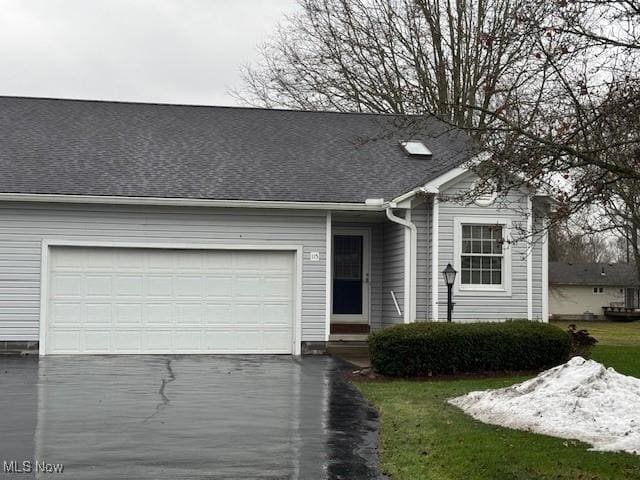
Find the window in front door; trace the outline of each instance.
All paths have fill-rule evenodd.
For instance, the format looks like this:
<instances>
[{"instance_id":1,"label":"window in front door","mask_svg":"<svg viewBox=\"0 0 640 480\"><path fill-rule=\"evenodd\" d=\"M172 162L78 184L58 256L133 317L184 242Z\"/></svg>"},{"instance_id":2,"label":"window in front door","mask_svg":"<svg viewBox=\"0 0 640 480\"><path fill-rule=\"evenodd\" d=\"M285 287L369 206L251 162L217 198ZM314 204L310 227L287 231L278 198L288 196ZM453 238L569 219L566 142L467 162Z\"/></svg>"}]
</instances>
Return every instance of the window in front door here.
<instances>
[{"instance_id":1,"label":"window in front door","mask_svg":"<svg viewBox=\"0 0 640 480\"><path fill-rule=\"evenodd\" d=\"M363 259L363 237L359 235L335 235L333 250L333 314L363 314L363 287L362 283Z\"/></svg>"}]
</instances>

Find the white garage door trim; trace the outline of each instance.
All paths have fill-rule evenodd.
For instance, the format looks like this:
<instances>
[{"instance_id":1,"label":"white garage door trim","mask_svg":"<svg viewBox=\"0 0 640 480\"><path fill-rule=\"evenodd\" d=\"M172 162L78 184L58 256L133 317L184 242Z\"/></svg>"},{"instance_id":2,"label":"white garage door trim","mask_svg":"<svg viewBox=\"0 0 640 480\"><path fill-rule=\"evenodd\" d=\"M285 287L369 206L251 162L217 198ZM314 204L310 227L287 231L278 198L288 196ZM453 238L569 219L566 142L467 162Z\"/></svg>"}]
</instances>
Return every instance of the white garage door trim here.
<instances>
[{"instance_id":1,"label":"white garage door trim","mask_svg":"<svg viewBox=\"0 0 640 480\"><path fill-rule=\"evenodd\" d=\"M273 244L269 243L259 244L225 244L209 243L205 244L191 243L158 243L124 242L106 242L58 239L44 239L42 243L41 260L39 342L39 354L44 357L46 350L46 336L49 281L49 263L50 247L60 246L69 247L137 248L146 249L181 250L231 250L242 251L246 250L273 251L289 251L295 253L295 285L294 300L293 343L292 350L294 355L301 355L302 305L302 257L303 249L302 245Z\"/></svg>"}]
</instances>

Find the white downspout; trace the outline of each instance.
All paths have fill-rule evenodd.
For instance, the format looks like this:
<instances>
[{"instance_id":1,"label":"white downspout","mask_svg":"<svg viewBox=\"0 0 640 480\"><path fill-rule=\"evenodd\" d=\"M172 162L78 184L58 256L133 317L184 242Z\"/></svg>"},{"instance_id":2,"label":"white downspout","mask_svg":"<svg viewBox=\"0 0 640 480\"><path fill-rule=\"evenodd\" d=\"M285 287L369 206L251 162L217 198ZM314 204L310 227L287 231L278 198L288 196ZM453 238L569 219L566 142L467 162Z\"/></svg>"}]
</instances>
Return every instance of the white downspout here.
<instances>
[{"instance_id":1,"label":"white downspout","mask_svg":"<svg viewBox=\"0 0 640 480\"><path fill-rule=\"evenodd\" d=\"M416 310L417 300L416 296L417 272L417 264L416 260L417 254L417 227L410 221L410 217L406 220L395 215L391 206L386 209L386 215L389 220L393 222L401 225L408 229L410 234L409 249L405 249L405 302L404 323L416 322Z\"/></svg>"},{"instance_id":2,"label":"white downspout","mask_svg":"<svg viewBox=\"0 0 640 480\"><path fill-rule=\"evenodd\" d=\"M533 320L533 237L533 204L531 195L527 195L527 227L526 250L527 258L526 256L527 276L527 320Z\"/></svg>"}]
</instances>

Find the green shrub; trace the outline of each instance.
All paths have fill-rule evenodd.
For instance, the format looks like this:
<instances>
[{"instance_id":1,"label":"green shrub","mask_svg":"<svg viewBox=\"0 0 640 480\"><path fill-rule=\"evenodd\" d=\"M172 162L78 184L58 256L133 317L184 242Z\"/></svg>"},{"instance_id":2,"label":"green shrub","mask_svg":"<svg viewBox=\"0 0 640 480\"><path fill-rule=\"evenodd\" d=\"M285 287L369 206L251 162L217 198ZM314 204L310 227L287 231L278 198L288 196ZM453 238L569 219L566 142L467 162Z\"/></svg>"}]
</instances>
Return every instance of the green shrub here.
<instances>
[{"instance_id":1,"label":"green shrub","mask_svg":"<svg viewBox=\"0 0 640 480\"><path fill-rule=\"evenodd\" d=\"M393 326L370 335L368 340L372 366L378 373L391 376L425 376L429 375L501 371L512 371L535 370L552 367L568 360L571 348L569 334L558 327L549 324L529 321L513 321L500 323L461 323L421 322Z\"/></svg>"}]
</instances>

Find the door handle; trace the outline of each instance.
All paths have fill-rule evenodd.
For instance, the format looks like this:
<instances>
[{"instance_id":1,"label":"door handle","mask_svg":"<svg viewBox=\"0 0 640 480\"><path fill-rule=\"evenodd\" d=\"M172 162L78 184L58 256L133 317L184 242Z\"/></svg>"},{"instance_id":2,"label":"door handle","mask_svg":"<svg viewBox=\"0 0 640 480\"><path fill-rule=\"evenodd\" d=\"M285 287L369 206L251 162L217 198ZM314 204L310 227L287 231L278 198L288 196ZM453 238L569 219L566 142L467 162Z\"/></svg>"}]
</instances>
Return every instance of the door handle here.
<instances>
[{"instance_id":1,"label":"door handle","mask_svg":"<svg viewBox=\"0 0 640 480\"><path fill-rule=\"evenodd\" d=\"M369 281L369 274L368 271L365 275L364 283L369 283L370 279Z\"/></svg>"}]
</instances>

